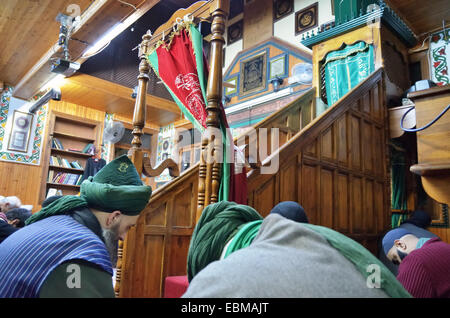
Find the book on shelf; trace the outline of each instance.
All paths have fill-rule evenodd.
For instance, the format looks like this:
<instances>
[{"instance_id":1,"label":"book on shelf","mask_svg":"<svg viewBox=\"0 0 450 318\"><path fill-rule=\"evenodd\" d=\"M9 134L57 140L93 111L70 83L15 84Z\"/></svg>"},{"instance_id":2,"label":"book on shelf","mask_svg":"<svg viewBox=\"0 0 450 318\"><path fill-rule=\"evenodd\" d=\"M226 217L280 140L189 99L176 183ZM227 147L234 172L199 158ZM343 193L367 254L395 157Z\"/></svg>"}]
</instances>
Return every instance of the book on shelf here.
<instances>
[{"instance_id":1,"label":"book on shelf","mask_svg":"<svg viewBox=\"0 0 450 318\"><path fill-rule=\"evenodd\" d=\"M70 163L70 164L73 168L82 170L83 168L79 163L78 161L74 161Z\"/></svg>"},{"instance_id":2,"label":"book on shelf","mask_svg":"<svg viewBox=\"0 0 450 318\"><path fill-rule=\"evenodd\" d=\"M49 177L48 182L50 182L59 184L74 185L78 185L80 178L81 180L82 175L78 174L75 174L58 172L51 180Z\"/></svg>"},{"instance_id":3,"label":"book on shelf","mask_svg":"<svg viewBox=\"0 0 450 318\"><path fill-rule=\"evenodd\" d=\"M52 148L61 149L59 150L64 150L64 148L61 142L58 138L54 137L52 139Z\"/></svg>"},{"instance_id":4,"label":"book on shelf","mask_svg":"<svg viewBox=\"0 0 450 318\"><path fill-rule=\"evenodd\" d=\"M48 198L52 196L56 195L57 191L57 189L53 188L49 188L47 194L46 198Z\"/></svg>"},{"instance_id":5,"label":"book on shelf","mask_svg":"<svg viewBox=\"0 0 450 318\"><path fill-rule=\"evenodd\" d=\"M69 148L66 150L73 152L77 152L81 153L83 152L79 149L73 148Z\"/></svg>"},{"instance_id":6,"label":"book on shelf","mask_svg":"<svg viewBox=\"0 0 450 318\"><path fill-rule=\"evenodd\" d=\"M52 182L54 175L54 170L50 170L49 173L47 181L50 182Z\"/></svg>"},{"instance_id":7,"label":"book on shelf","mask_svg":"<svg viewBox=\"0 0 450 318\"><path fill-rule=\"evenodd\" d=\"M50 190L48 190L46 198L48 198L52 196L59 195L63 195L62 191L60 189L50 188L48 189Z\"/></svg>"},{"instance_id":8,"label":"book on shelf","mask_svg":"<svg viewBox=\"0 0 450 318\"><path fill-rule=\"evenodd\" d=\"M67 159L63 158L62 159L62 166L66 168L72 168L72 167Z\"/></svg>"},{"instance_id":9,"label":"book on shelf","mask_svg":"<svg viewBox=\"0 0 450 318\"><path fill-rule=\"evenodd\" d=\"M76 185L81 185L83 177L82 179L82 175L79 175L78 179L76 183Z\"/></svg>"},{"instance_id":10,"label":"book on shelf","mask_svg":"<svg viewBox=\"0 0 450 318\"><path fill-rule=\"evenodd\" d=\"M92 155L93 151L94 145L95 144L89 143L83 148L82 153L91 153Z\"/></svg>"}]
</instances>

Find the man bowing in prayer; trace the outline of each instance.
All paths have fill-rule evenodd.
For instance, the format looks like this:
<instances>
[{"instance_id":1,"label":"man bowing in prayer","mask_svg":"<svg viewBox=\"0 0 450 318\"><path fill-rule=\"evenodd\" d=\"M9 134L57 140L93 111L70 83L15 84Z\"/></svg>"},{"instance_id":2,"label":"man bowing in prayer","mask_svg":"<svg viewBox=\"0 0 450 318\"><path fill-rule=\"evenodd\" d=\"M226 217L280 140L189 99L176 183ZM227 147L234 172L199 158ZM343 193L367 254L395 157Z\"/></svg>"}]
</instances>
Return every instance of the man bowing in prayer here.
<instances>
[{"instance_id":1,"label":"man bowing in prayer","mask_svg":"<svg viewBox=\"0 0 450 318\"><path fill-rule=\"evenodd\" d=\"M360 244L340 233L328 228L307 223L304 214L300 222L284 217L299 214L299 204L287 203L278 205L277 210L290 209L295 211L273 211L265 219L250 206L240 205L233 202L222 201L207 206L198 221L191 238L187 261L187 273L190 284L183 298L298 298L385 297L410 297L409 293L405 290L395 277L378 259Z\"/></svg>"},{"instance_id":2,"label":"man bowing in prayer","mask_svg":"<svg viewBox=\"0 0 450 318\"><path fill-rule=\"evenodd\" d=\"M143 184L133 164L125 154L115 159L98 172L94 177L90 177L81 184L80 196L64 196L44 207L26 221L27 226L11 235L0 246L0 297L115 297L112 282L113 267L110 259L114 259L118 239L123 239L130 228L136 224L139 214L146 207L151 195L151 188Z\"/></svg>"}]
</instances>

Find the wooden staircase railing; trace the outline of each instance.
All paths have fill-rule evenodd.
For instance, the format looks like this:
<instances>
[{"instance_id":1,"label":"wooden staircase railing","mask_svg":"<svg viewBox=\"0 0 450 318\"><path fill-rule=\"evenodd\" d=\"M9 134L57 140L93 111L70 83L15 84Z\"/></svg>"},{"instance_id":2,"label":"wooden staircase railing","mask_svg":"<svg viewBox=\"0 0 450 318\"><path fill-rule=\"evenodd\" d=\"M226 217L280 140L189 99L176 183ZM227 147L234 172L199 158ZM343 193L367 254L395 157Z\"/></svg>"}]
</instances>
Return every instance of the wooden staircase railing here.
<instances>
[{"instance_id":1,"label":"wooden staircase railing","mask_svg":"<svg viewBox=\"0 0 450 318\"><path fill-rule=\"evenodd\" d=\"M274 156L278 156L279 168L276 174L262 174L260 169L252 170L248 176L248 203L264 216L268 214L271 208L279 202L289 200L299 202L304 208L311 223L329 227L341 232L358 241L376 254L379 234L388 228L390 205L389 158L387 146L389 132L388 128L387 111L384 89L383 69L378 69L334 105L318 117L281 147L269 158L261 163L268 166Z\"/></svg>"}]
</instances>

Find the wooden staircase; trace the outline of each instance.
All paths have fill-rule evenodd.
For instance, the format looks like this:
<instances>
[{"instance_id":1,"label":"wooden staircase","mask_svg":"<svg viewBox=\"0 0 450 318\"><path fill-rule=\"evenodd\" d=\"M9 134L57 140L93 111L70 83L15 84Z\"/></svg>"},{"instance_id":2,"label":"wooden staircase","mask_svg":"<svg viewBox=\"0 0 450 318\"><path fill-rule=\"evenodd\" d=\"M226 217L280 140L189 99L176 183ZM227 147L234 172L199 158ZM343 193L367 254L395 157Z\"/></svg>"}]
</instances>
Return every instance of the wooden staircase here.
<instances>
[{"instance_id":1,"label":"wooden staircase","mask_svg":"<svg viewBox=\"0 0 450 318\"><path fill-rule=\"evenodd\" d=\"M262 166L248 172L248 204L266 216L274 205L281 201L289 200L298 201L306 210L310 222L332 228L348 235L376 254L379 235L389 225L390 189L387 141L388 130L383 69L379 69L321 115L315 119L315 88L308 90L293 102L256 125L256 131L260 128L279 128L278 147L273 147L269 137L267 143L268 154L259 157ZM140 217L136 226L130 230L118 263L118 280L121 297L162 297L165 276L186 275L186 261L191 235L195 226L199 168L198 163L169 183L154 192L149 204ZM280 163L276 172L269 174L262 173L263 168L272 165L276 159ZM260 136L249 136L246 141L259 143Z\"/></svg>"}]
</instances>

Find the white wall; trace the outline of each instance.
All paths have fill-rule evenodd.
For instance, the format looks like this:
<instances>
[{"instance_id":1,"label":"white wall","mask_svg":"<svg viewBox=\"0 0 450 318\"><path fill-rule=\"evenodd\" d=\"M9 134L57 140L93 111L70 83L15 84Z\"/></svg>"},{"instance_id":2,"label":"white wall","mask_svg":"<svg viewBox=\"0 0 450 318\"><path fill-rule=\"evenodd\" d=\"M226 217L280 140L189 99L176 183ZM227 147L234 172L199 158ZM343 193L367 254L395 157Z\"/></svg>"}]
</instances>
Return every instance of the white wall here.
<instances>
[{"instance_id":1,"label":"white wall","mask_svg":"<svg viewBox=\"0 0 450 318\"><path fill-rule=\"evenodd\" d=\"M302 34L295 36L295 12L307 7L317 2L318 2L318 27L305 32L309 32L317 30L320 25L335 19L333 15L332 16L331 0L294 0L294 11L289 15L279 20L274 23L274 36L296 45L303 46L301 47L305 48L301 43Z\"/></svg>"},{"instance_id":2,"label":"white wall","mask_svg":"<svg viewBox=\"0 0 450 318\"><path fill-rule=\"evenodd\" d=\"M243 41L242 39L235 42L228 46L226 45L227 41L227 32L225 32L225 62L223 70L225 71L229 66L233 60L236 55L243 50ZM227 22L227 26L231 25L236 22L242 19L243 17L243 13L242 13Z\"/></svg>"}]
</instances>

